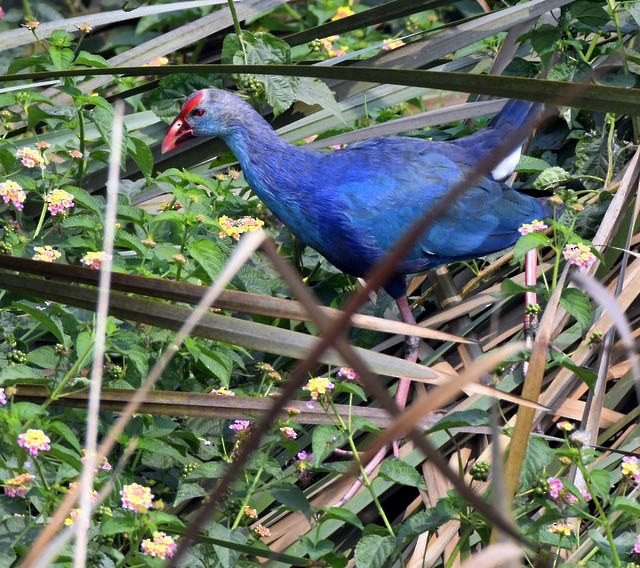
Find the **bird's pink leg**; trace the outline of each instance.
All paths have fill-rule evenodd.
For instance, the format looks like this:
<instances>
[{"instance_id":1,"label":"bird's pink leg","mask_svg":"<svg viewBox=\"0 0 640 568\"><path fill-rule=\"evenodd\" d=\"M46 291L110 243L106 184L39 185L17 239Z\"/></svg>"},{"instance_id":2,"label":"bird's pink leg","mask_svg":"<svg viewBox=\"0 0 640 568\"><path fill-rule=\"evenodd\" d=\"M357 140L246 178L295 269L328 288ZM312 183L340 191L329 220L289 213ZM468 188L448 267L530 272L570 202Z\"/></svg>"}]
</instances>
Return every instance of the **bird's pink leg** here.
<instances>
[{"instance_id":1,"label":"bird's pink leg","mask_svg":"<svg viewBox=\"0 0 640 568\"><path fill-rule=\"evenodd\" d=\"M406 378L402 378L399 383L395 398L397 406L401 409L405 408L411 384L411 380ZM414 336L408 336L406 340L405 356L405 360L416 363L418 356L419 339ZM403 322L410 324L417 324L405 295L396 300ZM382 447L366 465L364 469L368 476L382 462L386 455L387 451L387 447ZM338 505L338 507L350 500L362 486L362 482L358 479L350 488L341 499ZM395 457L399 458L399 450L397 441L393 441L393 452Z\"/></svg>"},{"instance_id":2,"label":"bird's pink leg","mask_svg":"<svg viewBox=\"0 0 640 568\"><path fill-rule=\"evenodd\" d=\"M524 336L527 349L533 346L534 337L538 322L537 314L534 307L537 306L537 296L535 292L525 292ZM537 249L532 249L527 252L525 256L525 285L528 287L536 285L537 277ZM523 370L526 375L528 364L526 361L523 366Z\"/></svg>"}]
</instances>

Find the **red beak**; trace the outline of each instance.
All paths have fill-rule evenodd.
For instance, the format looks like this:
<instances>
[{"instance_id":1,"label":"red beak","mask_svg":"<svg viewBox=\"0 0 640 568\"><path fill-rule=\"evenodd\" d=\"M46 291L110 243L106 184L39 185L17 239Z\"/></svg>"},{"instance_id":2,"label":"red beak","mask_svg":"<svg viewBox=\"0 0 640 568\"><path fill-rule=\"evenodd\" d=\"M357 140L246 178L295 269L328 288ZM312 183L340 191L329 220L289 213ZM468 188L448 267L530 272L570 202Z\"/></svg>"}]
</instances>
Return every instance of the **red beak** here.
<instances>
[{"instance_id":1,"label":"red beak","mask_svg":"<svg viewBox=\"0 0 640 568\"><path fill-rule=\"evenodd\" d=\"M195 137L192 128L186 120L180 114L174 121L169 128L163 140L161 148L162 155L173 150L183 143L190 139Z\"/></svg>"}]
</instances>

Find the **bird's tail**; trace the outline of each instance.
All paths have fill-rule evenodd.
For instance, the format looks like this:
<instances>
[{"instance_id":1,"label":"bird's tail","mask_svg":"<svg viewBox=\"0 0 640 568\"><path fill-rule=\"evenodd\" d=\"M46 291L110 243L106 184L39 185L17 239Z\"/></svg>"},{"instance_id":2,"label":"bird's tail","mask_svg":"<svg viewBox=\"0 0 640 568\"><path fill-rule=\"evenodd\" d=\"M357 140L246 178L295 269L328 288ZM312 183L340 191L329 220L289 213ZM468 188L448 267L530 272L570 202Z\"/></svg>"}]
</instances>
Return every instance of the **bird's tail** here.
<instances>
[{"instance_id":1,"label":"bird's tail","mask_svg":"<svg viewBox=\"0 0 640 568\"><path fill-rule=\"evenodd\" d=\"M504 143L506 137L518 130L519 135L514 140L513 150L497 164L491 172L491 176L496 180L503 181L512 174L519 161L523 142L531 132L543 109L543 104L519 100L509 100L502 109L490 122L487 127L469 136L454 141L453 143L462 147L473 154L479 160L487 157Z\"/></svg>"},{"instance_id":2,"label":"bird's tail","mask_svg":"<svg viewBox=\"0 0 640 568\"><path fill-rule=\"evenodd\" d=\"M489 122L488 127L504 131L511 131L518 128L522 128L526 137L533 127L543 108L543 104L520 100L510 99L504 106L498 114Z\"/></svg>"}]
</instances>

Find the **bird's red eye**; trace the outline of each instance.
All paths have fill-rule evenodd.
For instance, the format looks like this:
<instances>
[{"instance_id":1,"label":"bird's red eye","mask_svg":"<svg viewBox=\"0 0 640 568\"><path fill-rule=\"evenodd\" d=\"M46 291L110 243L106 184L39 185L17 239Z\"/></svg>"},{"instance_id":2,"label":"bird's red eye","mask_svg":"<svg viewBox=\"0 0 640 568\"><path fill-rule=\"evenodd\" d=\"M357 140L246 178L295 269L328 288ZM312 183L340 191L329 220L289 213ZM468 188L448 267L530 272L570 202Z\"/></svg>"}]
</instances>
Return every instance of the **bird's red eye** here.
<instances>
[{"instance_id":1,"label":"bird's red eye","mask_svg":"<svg viewBox=\"0 0 640 568\"><path fill-rule=\"evenodd\" d=\"M195 108L191 113L191 115L201 117L199 116L203 116L205 114L205 110L201 108Z\"/></svg>"}]
</instances>

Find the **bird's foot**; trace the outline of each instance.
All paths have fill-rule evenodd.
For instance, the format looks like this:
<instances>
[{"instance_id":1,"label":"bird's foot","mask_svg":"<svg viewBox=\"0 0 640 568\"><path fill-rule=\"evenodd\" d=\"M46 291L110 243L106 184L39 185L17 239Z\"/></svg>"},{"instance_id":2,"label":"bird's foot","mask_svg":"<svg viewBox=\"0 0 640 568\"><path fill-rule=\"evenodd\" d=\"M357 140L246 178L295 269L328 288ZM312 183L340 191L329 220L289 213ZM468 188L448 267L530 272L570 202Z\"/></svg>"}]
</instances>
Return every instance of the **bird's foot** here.
<instances>
[{"instance_id":1,"label":"bird's foot","mask_svg":"<svg viewBox=\"0 0 640 568\"><path fill-rule=\"evenodd\" d=\"M364 473L368 479L371 474L380 464L384 459L387 453L387 447L385 446L380 449L364 467ZM340 500L336 506L340 507L353 498L361 487L363 487L363 477L362 473Z\"/></svg>"}]
</instances>

